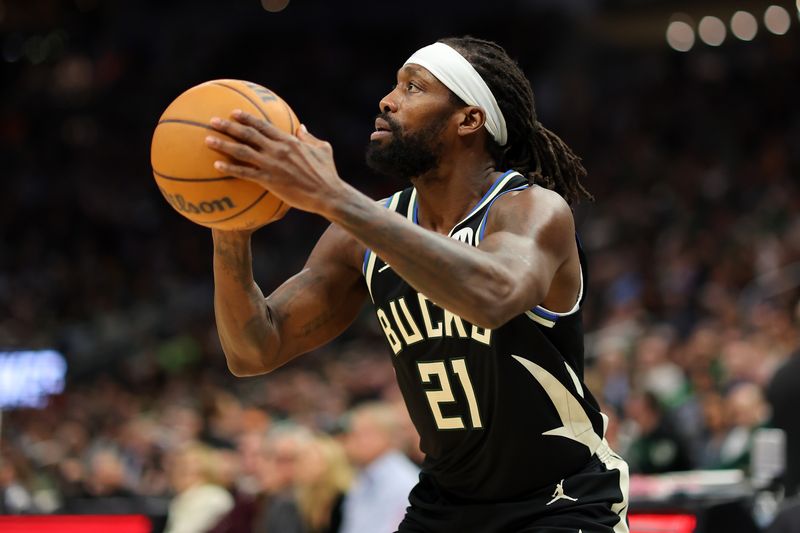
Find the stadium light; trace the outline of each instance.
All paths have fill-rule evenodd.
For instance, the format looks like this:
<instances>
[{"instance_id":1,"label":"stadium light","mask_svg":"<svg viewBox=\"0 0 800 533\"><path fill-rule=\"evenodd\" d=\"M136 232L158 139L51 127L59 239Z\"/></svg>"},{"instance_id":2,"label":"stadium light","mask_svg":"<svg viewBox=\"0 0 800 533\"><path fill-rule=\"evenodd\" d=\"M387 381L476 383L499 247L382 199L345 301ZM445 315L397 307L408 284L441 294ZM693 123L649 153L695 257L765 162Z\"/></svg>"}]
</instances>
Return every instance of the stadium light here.
<instances>
[{"instance_id":1,"label":"stadium light","mask_svg":"<svg viewBox=\"0 0 800 533\"><path fill-rule=\"evenodd\" d=\"M261 4L264 9L269 12L276 13L284 10L289 4L290 0L261 0Z\"/></svg>"},{"instance_id":2,"label":"stadium light","mask_svg":"<svg viewBox=\"0 0 800 533\"><path fill-rule=\"evenodd\" d=\"M668 26L666 34L667 41L670 47L677 51L684 52L691 50L695 41L695 33L691 25L684 21L680 20L673 20Z\"/></svg>"},{"instance_id":3,"label":"stadium light","mask_svg":"<svg viewBox=\"0 0 800 533\"><path fill-rule=\"evenodd\" d=\"M756 18L751 13L744 11L738 11L732 16L731 23L731 30L734 35L741 40L746 41L750 41L754 39L758 30L758 24Z\"/></svg>"},{"instance_id":4,"label":"stadium light","mask_svg":"<svg viewBox=\"0 0 800 533\"><path fill-rule=\"evenodd\" d=\"M766 10L764 16L764 23L767 30L776 35L784 35L789 29L791 22L791 18L789 12L781 6L777 5L771 5Z\"/></svg>"},{"instance_id":5,"label":"stadium light","mask_svg":"<svg viewBox=\"0 0 800 533\"><path fill-rule=\"evenodd\" d=\"M63 355L55 350L22 350L18 351L0 351L0 410L19 407L34 408L45 407L48 396L61 393L64 389L67 367L66 361Z\"/></svg>"},{"instance_id":6,"label":"stadium light","mask_svg":"<svg viewBox=\"0 0 800 533\"><path fill-rule=\"evenodd\" d=\"M726 27L723 21L717 17L711 16L705 16L700 21L698 28L698 34L701 40L706 44L710 46L719 46L724 42L726 35Z\"/></svg>"}]
</instances>

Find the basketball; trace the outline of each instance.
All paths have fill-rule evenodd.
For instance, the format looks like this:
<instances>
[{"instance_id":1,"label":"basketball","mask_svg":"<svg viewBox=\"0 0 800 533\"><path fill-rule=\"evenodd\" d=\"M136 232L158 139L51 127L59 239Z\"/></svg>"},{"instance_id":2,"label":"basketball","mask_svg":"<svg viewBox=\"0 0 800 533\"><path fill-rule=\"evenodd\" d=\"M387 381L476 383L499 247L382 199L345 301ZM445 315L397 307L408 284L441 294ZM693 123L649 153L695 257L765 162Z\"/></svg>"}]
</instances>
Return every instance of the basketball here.
<instances>
[{"instance_id":1,"label":"basketball","mask_svg":"<svg viewBox=\"0 0 800 533\"><path fill-rule=\"evenodd\" d=\"M225 156L207 147L204 142L205 137L211 133L226 140L231 138L210 128L209 122L212 117L229 118L232 111L238 109L264 119L285 132L295 134L300 123L293 111L282 99L269 89L247 81L222 79L206 82L191 88L180 95L169 105L160 118L153 135L151 147L151 163L156 184L167 202L179 213L195 223L211 228L227 230L243 230L254 229L279 219L287 212L288 206L268 191L255 183L223 175L213 167L214 160L226 160Z\"/></svg>"}]
</instances>

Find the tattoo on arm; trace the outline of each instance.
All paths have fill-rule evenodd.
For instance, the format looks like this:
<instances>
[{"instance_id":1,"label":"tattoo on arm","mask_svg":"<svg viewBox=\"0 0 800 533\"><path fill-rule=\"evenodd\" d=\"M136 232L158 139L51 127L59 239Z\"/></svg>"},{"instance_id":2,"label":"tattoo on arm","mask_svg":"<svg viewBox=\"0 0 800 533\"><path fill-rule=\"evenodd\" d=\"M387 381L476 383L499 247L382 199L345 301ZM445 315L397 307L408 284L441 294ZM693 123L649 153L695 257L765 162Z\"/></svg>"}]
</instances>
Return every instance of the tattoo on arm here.
<instances>
[{"instance_id":1,"label":"tattoo on arm","mask_svg":"<svg viewBox=\"0 0 800 533\"><path fill-rule=\"evenodd\" d=\"M244 250L240 247L231 246L221 241L214 242L214 250L221 263L221 266L227 271L232 274L236 282L243 288L247 289L252 282L251 255L248 250Z\"/></svg>"},{"instance_id":2,"label":"tattoo on arm","mask_svg":"<svg viewBox=\"0 0 800 533\"><path fill-rule=\"evenodd\" d=\"M276 317L272 316L273 311L269 301L267 303L268 319L278 318L283 322L289 321L294 315L293 310L296 302L300 301L304 295L312 294L321 289L326 281L318 276L306 278L303 283L295 283L288 285L280 296L280 301L274 302L275 306L281 309L280 315ZM336 315L338 307L332 305L315 309L315 313L296 317L303 321L298 325L297 336L311 336L330 323Z\"/></svg>"},{"instance_id":3,"label":"tattoo on arm","mask_svg":"<svg viewBox=\"0 0 800 533\"><path fill-rule=\"evenodd\" d=\"M333 308L327 308L318 315L314 317L303 325L300 334L304 336L311 335L324 328L328 324L334 316Z\"/></svg>"},{"instance_id":4,"label":"tattoo on arm","mask_svg":"<svg viewBox=\"0 0 800 533\"><path fill-rule=\"evenodd\" d=\"M249 339L251 343L255 346L263 347L267 345L269 334L269 329L265 326L263 318L259 313L256 313L247 321L243 329L244 336Z\"/></svg>"}]
</instances>

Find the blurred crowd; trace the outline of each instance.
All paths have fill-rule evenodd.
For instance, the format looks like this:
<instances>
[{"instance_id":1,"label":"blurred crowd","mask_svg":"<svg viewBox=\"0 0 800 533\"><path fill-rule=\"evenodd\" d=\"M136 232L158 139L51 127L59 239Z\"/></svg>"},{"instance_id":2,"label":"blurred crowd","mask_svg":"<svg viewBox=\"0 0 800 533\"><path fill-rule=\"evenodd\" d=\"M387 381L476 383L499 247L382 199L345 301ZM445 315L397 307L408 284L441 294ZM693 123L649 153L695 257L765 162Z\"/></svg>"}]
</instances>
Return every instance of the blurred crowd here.
<instances>
[{"instance_id":1,"label":"blurred crowd","mask_svg":"<svg viewBox=\"0 0 800 533\"><path fill-rule=\"evenodd\" d=\"M66 391L42 410L14 410L3 414L0 469L3 512L47 512L91 509L93 500L132 502L168 518L167 529L178 533L182 523L196 524L192 531L267 531L367 531L346 525L380 506L354 502L377 494L381 483L364 476L378 456L390 455L404 474L388 476L399 483L422 461L374 317L367 310L342 339L262 378L235 379L228 374L213 326L210 237L206 231L183 220L161 199L149 176L147 149L153 124L168 101L191 84L217 77L238 77L266 84L284 96L316 135L332 141L341 174L376 198L405 185L371 179L362 161L372 117L399 64L417 47L444 34L432 20L405 29L401 21L384 21L385 46L373 47L374 31L353 31L360 22L326 10L327 25L286 47L304 21L288 8L280 25L238 4L215 19L212 2L193 3L188 12L155 4L85 1L70 3L35 2L37 13L7 6L2 38L5 65L0 106L0 159L4 164L0 221L0 348L57 347L67 356L71 372ZM749 469L754 433L761 427L792 425L783 414L800 390L796 370L774 383L783 368L797 367L800 264L800 106L800 44L796 27L783 37L760 35L753 43L731 43L681 54L664 49L633 49L591 40L586 21L549 12L533 14L519 7L511 15L483 17L480 28L460 20L457 30L499 40L520 62L532 80L541 121L581 154L590 173L585 183L597 202L575 207L578 231L589 258L590 283L585 311L588 385L610 418L608 438L638 473L656 473L689 469ZM325 224L313 217L293 213L255 235L255 277L266 292L298 269ZM190 47L197 26L211 27L221 35L216 46ZM790 465L800 457L798 435L788 435ZM282 54L241 54L253 47ZM549 29L530 35L525 24ZM35 53L46 42L51 43L42 59ZM376 457L358 456L374 444ZM380 503L393 510L391 493ZM797 472L785 482L796 489ZM153 27L146 35L129 28ZM169 25L180 14L186 24Z\"/></svg>"},{"instance_id":2,"label":"blurred crowd","mask_svg":"<svg viewBox=\"0 0 800 533\"><path fill-rule=\"evenodd\" d=\"M6 513L140 513L166 518L165 532L328 532L393 531L404 514L409 490L416 482L421 455L417 436L394 383L390 362L354 347L342 357L327 358L321 366L282 369L264 379L236 385L220 380L221 371L194 369L178 376L159 374L144 379L122 375L76 386L33 416L21 411L8 415L0 469L0 510Z\"/></svg>"}]
</instances>

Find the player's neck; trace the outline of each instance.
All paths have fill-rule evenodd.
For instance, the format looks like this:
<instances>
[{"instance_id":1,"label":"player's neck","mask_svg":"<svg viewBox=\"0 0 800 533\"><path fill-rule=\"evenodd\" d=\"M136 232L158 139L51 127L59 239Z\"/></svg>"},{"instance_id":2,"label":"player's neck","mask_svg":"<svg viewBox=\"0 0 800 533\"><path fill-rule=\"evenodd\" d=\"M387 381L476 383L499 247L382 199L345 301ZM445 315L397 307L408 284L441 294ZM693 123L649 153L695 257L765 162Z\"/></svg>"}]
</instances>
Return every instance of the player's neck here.
<instances>
[{"instance_id":1,"label":"player's neck","mask_svg":"<svg viewBox=\"0 0 800 533\"><path fill-rule=\"evenodd\" d=\"M417 191L418 213L418 221L421 226L446 235L459 221L464 218L491 186L498 174L492 161L472 162L468 165L462 158L448 158L453 164L442 164L433 171L411 180Z\"/></svg>"}]
</instances>

